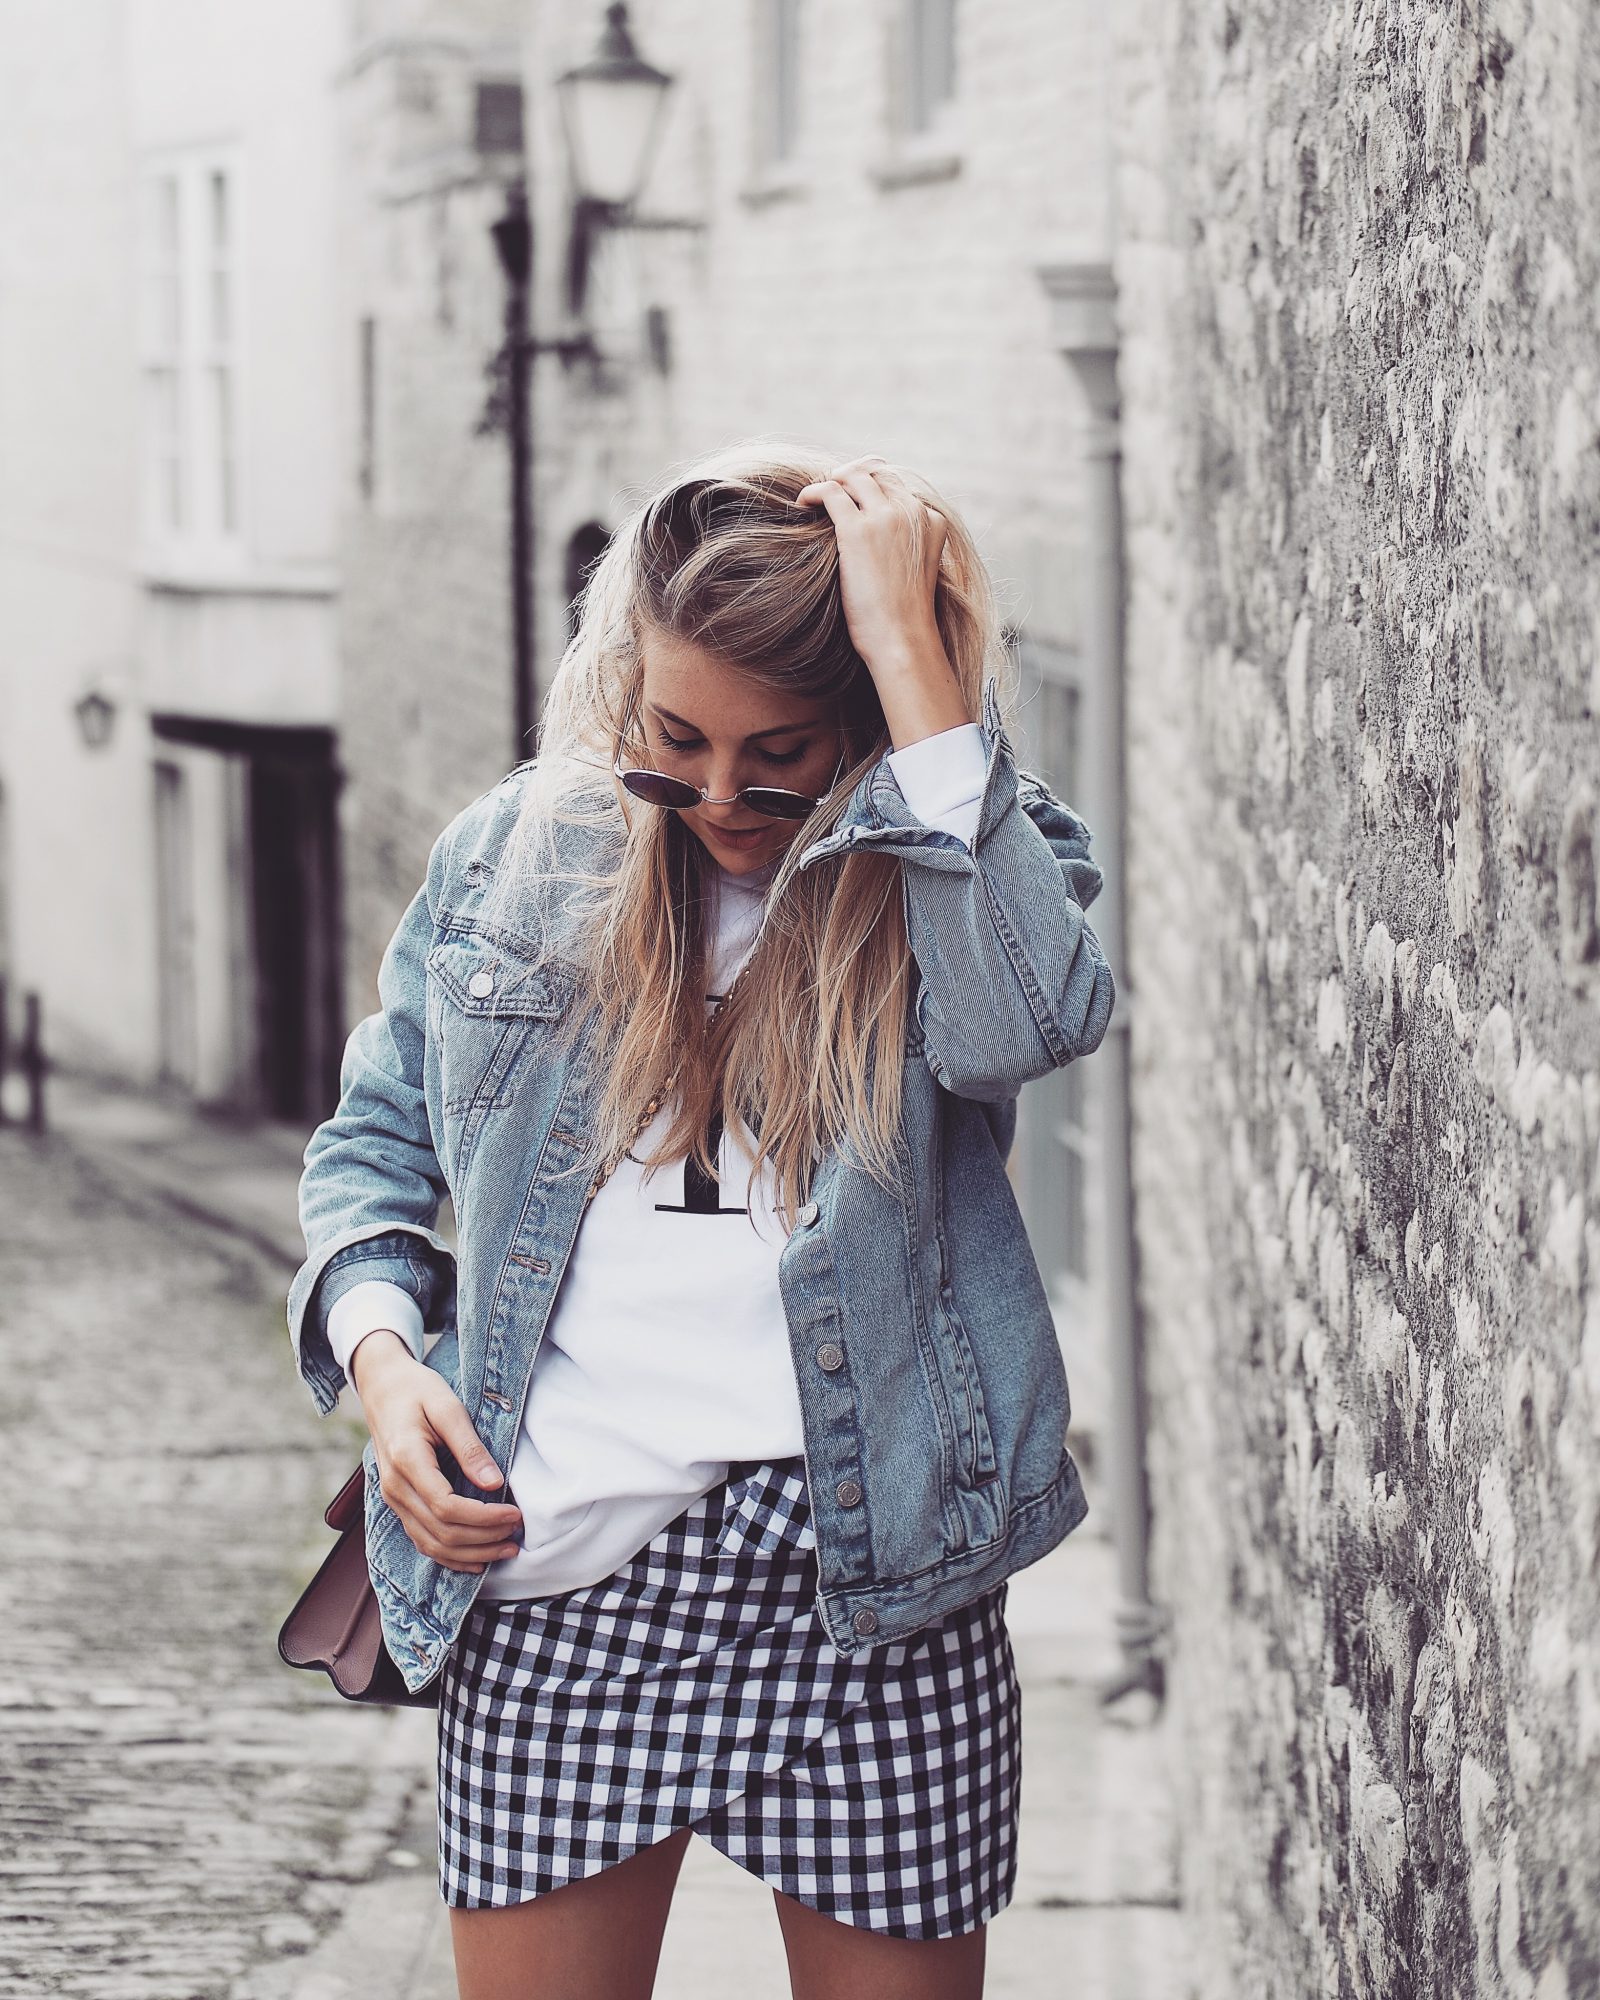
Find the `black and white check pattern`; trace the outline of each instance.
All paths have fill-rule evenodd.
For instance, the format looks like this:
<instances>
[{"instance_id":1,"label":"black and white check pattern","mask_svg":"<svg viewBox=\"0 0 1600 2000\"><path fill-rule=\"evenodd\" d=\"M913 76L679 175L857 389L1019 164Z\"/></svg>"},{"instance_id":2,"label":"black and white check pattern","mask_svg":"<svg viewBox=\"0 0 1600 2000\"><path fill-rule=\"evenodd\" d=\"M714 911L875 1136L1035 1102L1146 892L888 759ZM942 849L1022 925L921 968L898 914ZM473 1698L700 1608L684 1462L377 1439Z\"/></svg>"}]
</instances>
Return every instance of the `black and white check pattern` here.
<instances>
[{"instance_id":1,"label":"black and white check pattern","mask_svg":"<svg viewBox=\"0 0 1600 2000\"><path fill-rule=\"evenodd\" d=\"M849 1657L836 1652L815 1615L816 1559L802 1457L775 1464L740 1464L604 1581L553 1597L482 1604L471 1611L443 1672L439 1718L440 1885L447 1905L469 1908L515 1904L604 1869L687 1825L771 1886L851 1926L913 1938L952 1936L986 1923L1012 1897L1020 1774L1020 1694L1004 1620L1005 1584L917 1634Z\"/></svg>"}]
</instances>

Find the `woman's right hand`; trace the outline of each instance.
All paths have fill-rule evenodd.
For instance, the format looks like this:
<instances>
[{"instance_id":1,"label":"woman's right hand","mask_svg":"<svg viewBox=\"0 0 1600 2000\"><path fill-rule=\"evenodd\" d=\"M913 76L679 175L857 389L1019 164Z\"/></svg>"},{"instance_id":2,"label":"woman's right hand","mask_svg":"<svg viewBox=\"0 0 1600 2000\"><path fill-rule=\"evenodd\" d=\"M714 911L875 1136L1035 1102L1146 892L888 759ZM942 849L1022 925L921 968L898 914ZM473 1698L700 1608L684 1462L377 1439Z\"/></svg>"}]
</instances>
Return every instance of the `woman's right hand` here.
<instances>
[{"instance_id":1,"label":"woman's right hand","mask_svg":"<svg viewBox=\"0 0 1600 2000\"><path fill-rule=\"evenodd\" d=\"M351 1375L375 1446L382 1495L419 1551L449 1569L477 1574L492 1562L517 1553L522 1514L515 1505L475 1500L456 1494L440 1469L436 1447L445 1445L475 1484L497 1490L504 1476L474 1430L466 1408L437 1371L419 1362L399 1334L381 1328L362 1337L351 1357Z\"/></svg>"}]
</instances>

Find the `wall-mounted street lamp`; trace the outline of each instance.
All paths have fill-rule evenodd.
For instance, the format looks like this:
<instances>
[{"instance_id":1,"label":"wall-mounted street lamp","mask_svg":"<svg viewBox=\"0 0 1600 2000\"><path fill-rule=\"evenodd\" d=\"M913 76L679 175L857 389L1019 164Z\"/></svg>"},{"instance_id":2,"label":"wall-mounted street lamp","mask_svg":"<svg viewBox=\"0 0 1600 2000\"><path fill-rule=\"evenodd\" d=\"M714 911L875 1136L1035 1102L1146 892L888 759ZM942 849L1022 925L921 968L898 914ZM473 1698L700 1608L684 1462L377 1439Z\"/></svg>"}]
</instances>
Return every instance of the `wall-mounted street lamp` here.
<instances>
[{"instance_id":1,"label":"wall-mounted street lamp","mask_svg":"<svg viewBox=\"0 0 1600 2000\"><path fill-rule=\"evenodd\" d=\"M632 218L659 143L672 76L642 59L633 41L624 0L612 0L594 55L558 76L556 87L573 193L572 225L567 262L567 304L575 318L583 313L594 237L602 227L622 225Z\"/></svg>"},{"instance_id":2,"label":"wall-mounted street lamp","mask_svg":"<svg viewBox=\"0 0 1600 2000\"><path fill-rule=\"evenodd\" d=\"M114 730L117 708L112 698L98 685L89 688L72 707L84 746L91 751L101 751L109 746Z\"/></svg>"},{"instance_id":3,"label":"wall-mounted street lamp","mask_svg":"<svg viewBox=\"0 0 1600 2000\"><path fill-rule=\"evenodd\" d=\"M638 225L635 209L659 138L672 77L641 59L633 42L624 0L612 0L594 54L555 80L573 202L566 260L566 304L575 320L583 314L594 237L600 228ZM587 325L563 337L537 338L530 327L530 305L536 248L534 222L521 178L508 184L505 209L491 230L506 287L503 343L495 375L504 387L504 422L510 436L514 762L531 755L537 708L532 601L533 566L531 360L540 353L555 352L566 365L580 358L594 364L603 358Z\"/></svg>"}]
</instances>

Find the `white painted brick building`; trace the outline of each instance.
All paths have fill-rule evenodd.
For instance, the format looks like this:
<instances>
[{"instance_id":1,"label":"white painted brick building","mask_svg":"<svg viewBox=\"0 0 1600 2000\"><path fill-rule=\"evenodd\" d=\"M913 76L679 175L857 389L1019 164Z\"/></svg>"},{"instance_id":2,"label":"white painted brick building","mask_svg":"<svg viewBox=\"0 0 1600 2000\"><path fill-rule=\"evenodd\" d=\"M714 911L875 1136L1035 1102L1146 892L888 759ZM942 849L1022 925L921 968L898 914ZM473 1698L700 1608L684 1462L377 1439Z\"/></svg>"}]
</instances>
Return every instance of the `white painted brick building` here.
<instances>
[{"instance_id":1,"label":"white painted brick building","mask_svg":"<svg viewBox=\"0 0 1600 2000\"><path fill-rule=\"evenodd\" d=\"M340 1024L333 792L336 661L333 611L332 128L327 89L337 25L319 0L218 10L183 0L61 8L25 2L8 10L0 92L0 957L14 985L41 993L51 1054L219 1102L298 1117L327 1102ZM91 745L76 710L87 695L111 721L108 742Z\"/></svg>"}]
</instances>

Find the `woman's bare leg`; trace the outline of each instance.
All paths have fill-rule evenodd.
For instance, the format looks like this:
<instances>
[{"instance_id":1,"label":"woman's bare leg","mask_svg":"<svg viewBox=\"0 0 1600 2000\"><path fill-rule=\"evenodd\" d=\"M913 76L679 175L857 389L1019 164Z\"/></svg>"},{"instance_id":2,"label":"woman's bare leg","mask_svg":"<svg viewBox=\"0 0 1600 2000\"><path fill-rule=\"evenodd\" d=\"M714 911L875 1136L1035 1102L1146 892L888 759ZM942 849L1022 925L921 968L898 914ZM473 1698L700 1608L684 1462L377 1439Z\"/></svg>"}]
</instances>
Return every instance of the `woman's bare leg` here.
<instances>
[{"instance_id":1,"label":"woman's bare leg","mask_svg":"<svg viewBox=\"0 0 1600 2000\"><path fill-rule=\"evenodd\" d=\"M982 2000L986 1931L983 1927L956 1937L931 1940L910 1940L856 1928L818 1912L779 1891L773 1890L789 1966L793 2000Z\"/></svg>"},{"instance_id":2,"label":"woman's bare leg","mask_svg":"<svg viewBox=\"0 0 1600 2000\"><path fill-rule=\"evenodd\" d=\"M449 1909L459 2000L649 2000L672 1896L691 1830L687 1827L622 1862L520 1904L490 1909Z\"/></svg>"}]
</instances>

